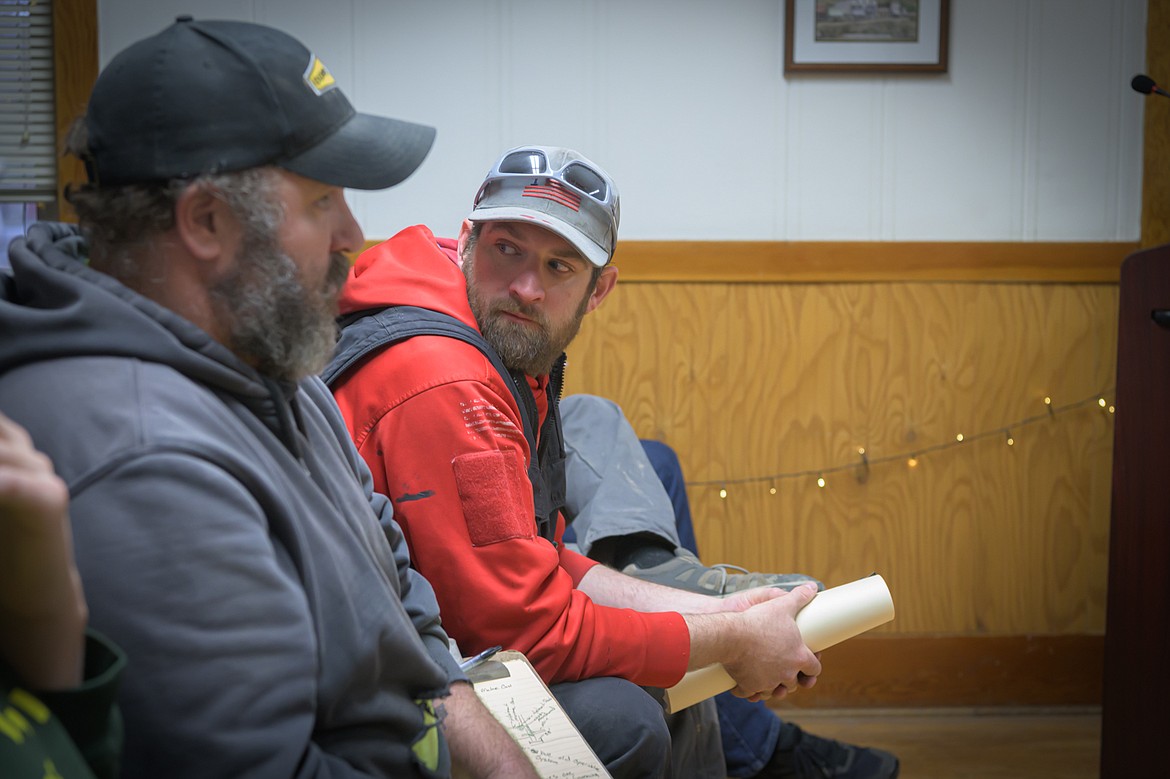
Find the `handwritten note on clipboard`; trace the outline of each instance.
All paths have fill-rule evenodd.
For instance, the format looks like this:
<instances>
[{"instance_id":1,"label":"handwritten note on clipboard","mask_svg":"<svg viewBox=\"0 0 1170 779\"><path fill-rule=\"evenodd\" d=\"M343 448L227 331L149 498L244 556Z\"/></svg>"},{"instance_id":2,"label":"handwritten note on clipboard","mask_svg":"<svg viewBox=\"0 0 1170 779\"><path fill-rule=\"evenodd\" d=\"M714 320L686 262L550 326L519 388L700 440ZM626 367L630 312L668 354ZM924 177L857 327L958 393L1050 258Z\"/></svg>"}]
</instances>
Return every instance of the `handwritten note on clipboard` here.
<instances>
[{"instance_id":1,"label":"handwritten note on clipboard","mask_svg":"<svg viewBox=\"0 0 1170 779\"><path fill-rule=\"evenodd\" d=\"M503 651L469 671L468 675L480 699L528 753L542 779L609 779L610 775L524 655L515 651Z\"/></svg>"}]
</instances>

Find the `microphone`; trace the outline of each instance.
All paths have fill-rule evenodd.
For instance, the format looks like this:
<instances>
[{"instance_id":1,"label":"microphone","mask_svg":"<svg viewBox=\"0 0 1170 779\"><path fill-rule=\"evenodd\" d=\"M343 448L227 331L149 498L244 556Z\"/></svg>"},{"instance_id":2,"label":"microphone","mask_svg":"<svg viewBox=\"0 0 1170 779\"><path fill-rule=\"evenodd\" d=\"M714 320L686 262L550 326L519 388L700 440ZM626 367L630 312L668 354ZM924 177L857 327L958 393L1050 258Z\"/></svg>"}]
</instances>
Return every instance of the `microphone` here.
<instances>
[{"instance_id":1,"label":"microphone","mask_svg":"<svg viewBox=\"0 0 1170 779\"><path fill-rule=\"evenodd\" d=\"M1170 93L1158 86L1154 80L1145 74L1136 74L1131 81L1131 86L1135 91L1145 94L1156 94L1170 98Z\"/></svg>"}]
</instances>

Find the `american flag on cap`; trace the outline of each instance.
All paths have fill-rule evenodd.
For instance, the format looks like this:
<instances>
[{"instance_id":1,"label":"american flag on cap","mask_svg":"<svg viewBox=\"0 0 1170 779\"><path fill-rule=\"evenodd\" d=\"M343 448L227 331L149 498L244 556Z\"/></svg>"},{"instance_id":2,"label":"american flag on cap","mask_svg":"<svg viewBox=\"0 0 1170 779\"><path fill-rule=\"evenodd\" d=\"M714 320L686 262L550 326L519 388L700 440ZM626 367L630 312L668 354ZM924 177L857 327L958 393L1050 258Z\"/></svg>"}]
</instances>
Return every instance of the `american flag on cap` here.
<instances>
[{"instance_id":1,"label":"american flag on cap","mask_svg":"<svg viewBox=\"0 0 1170 779\"><path fill-rule=\"evenodd\" d=\"M581 200L579 195L555 180L547 179L545 184L532 184L525 186L522 192L522 197L532 197L550 200L558 203L575 212L579 211Z\"/></svg>"}]
</instances>

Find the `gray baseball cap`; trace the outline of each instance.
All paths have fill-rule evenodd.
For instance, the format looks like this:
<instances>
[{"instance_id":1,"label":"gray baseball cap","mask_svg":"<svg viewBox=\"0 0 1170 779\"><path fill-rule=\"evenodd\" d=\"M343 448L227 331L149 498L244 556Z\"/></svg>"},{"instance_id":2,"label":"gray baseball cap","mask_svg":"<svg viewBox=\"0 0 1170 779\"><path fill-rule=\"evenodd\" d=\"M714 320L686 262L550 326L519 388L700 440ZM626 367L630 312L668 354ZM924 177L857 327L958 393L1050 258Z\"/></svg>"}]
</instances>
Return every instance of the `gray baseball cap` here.
<instances>
[{"instance_id":1,"label":"gray baseball cap","mask_svg":"<svg viewBox=\"0 0 1170 779\"><path fill-rule=\"evenodd\" d=\"M532 222L556 233L568 241L595 266L603 267L610 262L616 249L617 232L620 219L620 201L616 186L604 170L574 150L547 146L521 146L506 151L492 167L477 193L469 220L473 222L507 221Z\"/></svg>"}]
</instances>

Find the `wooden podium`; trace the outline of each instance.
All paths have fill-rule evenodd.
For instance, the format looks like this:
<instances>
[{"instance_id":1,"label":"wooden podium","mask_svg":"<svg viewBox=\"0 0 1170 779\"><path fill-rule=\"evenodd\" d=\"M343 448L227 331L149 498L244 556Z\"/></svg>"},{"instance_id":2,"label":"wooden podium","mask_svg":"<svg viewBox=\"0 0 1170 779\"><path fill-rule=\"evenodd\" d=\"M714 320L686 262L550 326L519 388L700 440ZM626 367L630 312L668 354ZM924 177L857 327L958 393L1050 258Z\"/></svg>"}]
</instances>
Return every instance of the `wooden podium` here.
<instances>
[{"instance_id":1,"label":"wooden podium","mask_svg":"<svg viewBox=\"0 0 1170 779\"><path fill-rule=\"evenodd\" d=\"M1121 266L1112 503L1103 687L1101 778L1170 776L1165 741L1170 723L1170 244L1131 254Z\"/></svg>"}]
</instances>

